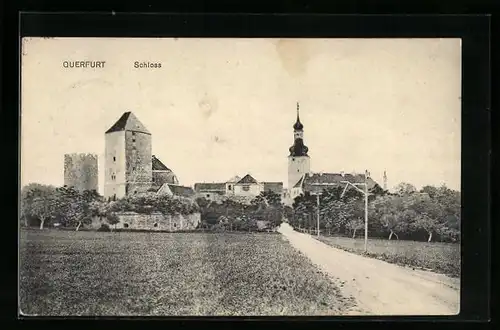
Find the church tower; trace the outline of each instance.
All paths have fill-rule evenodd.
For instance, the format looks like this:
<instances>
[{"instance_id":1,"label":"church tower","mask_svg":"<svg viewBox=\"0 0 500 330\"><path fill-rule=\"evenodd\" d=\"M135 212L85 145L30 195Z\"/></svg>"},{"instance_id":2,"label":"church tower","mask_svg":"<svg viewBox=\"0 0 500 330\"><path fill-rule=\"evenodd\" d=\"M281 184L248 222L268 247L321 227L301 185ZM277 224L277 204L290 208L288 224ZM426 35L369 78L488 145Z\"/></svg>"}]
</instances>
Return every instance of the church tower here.
<instances>
[{"instance_id":1,"label":"church tower","mask_svg":"<svg viewBox=\"0 0 500 330\"><path fill-rule=\"evenodd\" d=\"M300 179L304 174L310 173L310 158L308 154L308 147L304 145L303 138L303 125L300 121L299 112L299 104L297 101L297 117L296 122L293 126L294 132L294 144L289 148L288 165L288 189L290 192L293 187Z\"/></svg>"},{"instance_id":2,"label":"church tower","mask_svg":"<svg viewBox=\"0 0 500 330\"><path fill-rule=\"evenodd\" d=\"M138 193L146 192L151 187L152 181L152 139L151 134L132 112L125 112L111 128L105 132L105 178L104 197L119 198Z\"/></svg>"}]
</instances>

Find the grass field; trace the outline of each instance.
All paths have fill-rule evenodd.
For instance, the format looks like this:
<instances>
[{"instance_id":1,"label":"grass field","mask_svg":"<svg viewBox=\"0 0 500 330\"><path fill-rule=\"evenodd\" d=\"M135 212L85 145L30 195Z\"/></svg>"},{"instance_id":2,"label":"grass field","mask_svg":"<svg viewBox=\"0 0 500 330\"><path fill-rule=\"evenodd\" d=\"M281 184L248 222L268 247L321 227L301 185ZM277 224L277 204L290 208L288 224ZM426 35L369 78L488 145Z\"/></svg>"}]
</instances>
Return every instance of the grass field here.
<instances>
[{"instance_id":1,"label":"grass field","mask_svg":"<svg viewBox=\"0 0 500 330\"><path fill-rule=\"evenodd\" d=\"M425 242L398 240L376 239L368 239L368 256L380 259L391 263L418 268L425 269L455 277L460 277L460 244L431 242L429 243ZM354 239L345 237L328 237L320 236L319 240L330 245L341 249L359 254L364 254L364 238L358 238Z\"/></svg>"},{"instance_id":2,"label":"grass field","mask_svg":"<svg viewBox=\"0 0 500 330\"><path fill-rule=\"evenodd\" d=\"M339 315L353 305L352 300L341 296L337 287L302 255L295 251L279 234L234 233L126 233L22 230L20 245L20 304L23 314L34 315L194 315Z\"/></svg>"}]
</instances>

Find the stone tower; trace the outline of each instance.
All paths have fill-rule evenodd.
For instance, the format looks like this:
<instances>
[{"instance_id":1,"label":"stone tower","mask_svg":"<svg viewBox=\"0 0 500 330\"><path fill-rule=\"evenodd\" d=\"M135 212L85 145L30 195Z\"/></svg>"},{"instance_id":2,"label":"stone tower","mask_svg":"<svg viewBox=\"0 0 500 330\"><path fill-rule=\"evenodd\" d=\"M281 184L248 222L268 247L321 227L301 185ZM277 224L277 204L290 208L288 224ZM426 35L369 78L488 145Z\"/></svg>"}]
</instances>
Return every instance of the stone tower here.
<instances>
[{"instance_id":1,"label":"stone tower","mask_svg":"<svg viewBox=\"0 0 500 330\"><path fill-rule=\"evenodd\" d=\"M105 132L105 178L104 197L119 198L130 195L145 192L151 187L152 181L152 139L151 134L132 112L125 112L113 126Z\"/></svg>"},{"instance_id":2,"label":"stone tower","mask_svg":"<svg viewBox=\"0 0 500 330\"><path fill-rule=\"evenodd\" d=\"M290 191L303 175L310 172L310 158L308 154L308 147L304 145L303 138L303 126L300 121L299 112L299 104L297 101L297 117L296 122L293 127L294 131L294 143L289 149L290 153L288 157L288 190Z\"/></svg>"},{"instance_id":3,"label":"stone tower","mask_svg":"<svg viewBox=\"0 0 500 330\"><path fill-rule=\"evenodd\" d=\"M64 185L75 188L77 191L92 190L98 191L98 155L81 153L79 154L73 153L75 154L64 154Z\"/></svg>"}]
</instances>

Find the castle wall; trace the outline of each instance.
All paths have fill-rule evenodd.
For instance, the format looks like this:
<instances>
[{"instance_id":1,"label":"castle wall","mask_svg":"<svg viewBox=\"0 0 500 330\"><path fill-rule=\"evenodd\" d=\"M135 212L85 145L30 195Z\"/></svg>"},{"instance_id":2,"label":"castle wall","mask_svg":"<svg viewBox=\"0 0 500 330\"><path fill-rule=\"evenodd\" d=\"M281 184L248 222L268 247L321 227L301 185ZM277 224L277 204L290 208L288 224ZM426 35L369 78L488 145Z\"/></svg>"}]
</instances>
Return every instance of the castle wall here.
<instances>
[{"instance_id":1,"label":"castle wall","mask_svg":"<svg viewBox=\"0 0 500 330\"><path fill-rule=\"evenodd\" d=\"M148 230L155 231L169 231L173 232L183 230L191 230L196 229L201 220L201 216L200 213L196 213L187 215L179 215L165 216L160 213L144 214L140 214L133 212L125 212L121 213L116 213L120 220L120 222L115 225L110 226L111 228L122 229ZM98 228L102 223L106 223L105 219L94 221L92 228Z\"/></svg>"},{"instance_id":2,"label":"castle wall","mask_svg":"<svg viewBox=\"0 0 500 330\"><path fill-rule=\"evenodd\" d=\"M97 155L91 154L64 154L64 185L75 188L77 191L92 190L98 191L98 159Z\"/></svg>"},{"instance_id":3,"label":"castle wall","mask_svg":"<svg viewBox=\"0 0 500 330\"><path fill-rule=\"evenodd\" d=\"M116 198L121 198L125 196L126 171L125 142L125 131L119 131L105 134L105 176L104 196L105 198L116 196Z\"/></svg>"},{"instance_id":4,"label":"castle wall","mask_svg":"<svg viewBox=\"0 0 500 330\"><path fill-rule=\"evenodd\" d=\"M126 180L127 184L125 188L125 194L129 195L133 194L146 192L151 186L152 182L152 142L151 135L146 133L130 131L125 131L125 153L126 175Z\"/></svg>"}]
</instances>

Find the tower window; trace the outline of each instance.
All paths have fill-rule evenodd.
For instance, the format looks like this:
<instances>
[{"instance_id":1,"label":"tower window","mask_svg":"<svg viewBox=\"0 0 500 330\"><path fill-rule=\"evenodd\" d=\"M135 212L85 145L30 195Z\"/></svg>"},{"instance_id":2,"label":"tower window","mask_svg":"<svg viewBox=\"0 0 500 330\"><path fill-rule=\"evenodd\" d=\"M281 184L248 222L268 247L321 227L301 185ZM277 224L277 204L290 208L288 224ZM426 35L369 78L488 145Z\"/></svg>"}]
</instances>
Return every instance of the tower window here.
<instances>
[{"instance_id":1,"label":"tower window","mask_svg":"<svg viewBox=\"0 0 500 330\"><path fill-rule=\"evenodd\" d=\"M295 158L292 158L292 161L295 161Z\"/></svg>"},{"instance_id":2,"label":"tower window","mask_svg":"<svg viewBox=\"0 0 500 330\"><path fill-rule=\"evenodd\" d=\"M228 190L231 190L232 188L232 186L230 184L228 187Z\"/></svg>"},{"instance_id":3,"label":"tower window","mask_svg":"<svg viewBox=\"0 0 500 330\"><path fill-rule=\"evenodd\" d=\"M114 155L113 160L114 161L116 161L116 157Z\"/></svg>"},{"instance_id":4,"label":"tower window","mask_svg":"<svg viewBox=\"0 0 500 330\"><path fill-rule=\"evenodd\" d=\"M135 137L134 139L133 137L132 142L134 142L135 144L136 140Z\"/></svg>"},{"instance_id":5,"label":"tower window","mask_svg":"<svg viewBox=\"0 0 500 330\"><path fill-rule=\"evenodd\" d=\"M137 134L134 132L132 132L132 136L135 136Z\"/></svg>"},{"instance_id":6,"label":"tower window","mask_svg":"<svg viewBox=\"0 0 500 330\"><path fill-rule=\"evenodd\" d=\"M299 169L297 169L297 172L299 172Z\"/></svg>"}]
</instances>

